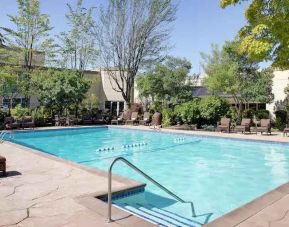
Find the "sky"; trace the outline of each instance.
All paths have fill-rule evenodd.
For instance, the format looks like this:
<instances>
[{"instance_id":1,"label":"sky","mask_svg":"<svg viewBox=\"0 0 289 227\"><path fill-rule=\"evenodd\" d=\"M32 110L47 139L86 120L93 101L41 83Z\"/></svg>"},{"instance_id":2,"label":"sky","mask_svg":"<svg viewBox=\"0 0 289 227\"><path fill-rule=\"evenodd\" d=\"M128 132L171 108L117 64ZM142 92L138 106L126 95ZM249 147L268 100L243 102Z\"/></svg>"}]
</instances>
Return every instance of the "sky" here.
<instances>
[{"instance_id":1,"label":"sky","mask_svg":"<svg viewBox=\"0 0 289 227\"><path fill-rule=\"evenodd\" d=\"M200 54L201 52L210 53L212 43L218 44L220 46L227 40L232 40L234 38L241 27L247 23L244 17L245 9L247 5L243 4L232 7L221 9L219 4L219 0L175 0L178 4L178 9L176 19L172 24L171 37L169 43L172 47L168 54L178 57L187 58L192 64L192 68L191 73L199 73L203 71L200 65L202 60ZM67 13L67 3L75 4L77 0L40 0L41 4L41 12L50 15L51 24L54 28L51 34L55 35L68 29L65 18L65 13ZM17 0L0 0L0 27L13 27L6 14L17 15ZM98 6L106 2L106 0L83 0L85 7Z\"/></svg>"}]
</instances>

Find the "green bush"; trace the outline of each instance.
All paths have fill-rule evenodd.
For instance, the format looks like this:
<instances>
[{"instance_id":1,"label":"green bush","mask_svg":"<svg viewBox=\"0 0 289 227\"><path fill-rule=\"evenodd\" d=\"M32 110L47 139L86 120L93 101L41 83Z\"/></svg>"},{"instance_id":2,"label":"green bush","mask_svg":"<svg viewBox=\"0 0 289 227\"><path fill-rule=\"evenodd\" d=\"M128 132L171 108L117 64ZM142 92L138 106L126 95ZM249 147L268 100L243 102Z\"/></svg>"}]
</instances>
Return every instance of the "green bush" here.
<instances>
[{"instance_id":1,"label":"green bush","mask_svg":"<svg viewBox=\"0 0 289 227\"><path fill-rule=\"evenodd\" d=\"M42 106L32 111L32 116L35 122L35 125L38 126L45 126L46 124L46 119L50 116L49 113L49 111L44 107Z\"/></svg>"},{"instance_id":2,"label":"green bush","mask_svg":"<svg viewBox=\"0 0 289 227\"><path fill-rule=\"evenodd\" d=\"M4 127L5 112L4 114L4 112L0 111L0 129L1 131Z\"/></svg>"},{"instance_id":3,"label":"green bush","mask_svg":"<svg viewBox=\"0 0 289 227\"><path fill-rule=\"evenodd\" d=\"M255 111L251 109L247 109L245 110L244 110L242 114L242 118L248 118L253 119L255 112Z\"/></svg>"},{"instance_id":4,"label":"green bush","mask_svg":"<svg viewBox=\"0 0 289 227\"><path fill-rule=\"evenodd\" d=\"M11 109L11 114L14 119L20 121L18 120L22 120L22 118L30 114L30 110L27 108L20 107L22 106L19 103L15 108Z\"/></svg>"},{"instance_id":5,"label":"green bush","mask_svg":"<svg viewBox=\"0 0 289 227\"><path fill-rule=\"evenodd\" d=\"M230 107L225 115L226 117L231 119L231 121L235 124L237 124L238 118L238 112L236 108L234 107Z\"/></svg>"},{"instance_id":6,"label":"green bush","mask_svg":"<svg viewBox=\"0 0 289 227\"><path fill-rule=\"evenodd\" d=\"M276 118L275 123L275 127L280 130L283 131L286 126L286 124L288 120L288 116L287 111L283 110L279 110L275 112Z\"/></svg>"},{"instance_id":7,"label":"green bush","mask_svg":"<svg viewBox=\"0 0 289 227\"><path fill-rule=\"evenodd\" d=\"M161 112L162 112L163 107L161 102L156 101L152 104L151 104L149 108L150 112L150 113Z\"/></svg>"},{"instance_id":8,"label":"green bush","mask_svg":"<svg viewBox=\"0 0 289 227\"><path fill-rule=\"evenodd\" d=\"M209 125L215 125L220 120L222 116L225 116L229 109L229 104L225 99L220 97L216 97L212 96L213 97L206 97L201 99L199 105L200 117Z\"/></svg>"},{"instance_id":9,"label":"green bush","mask_svg":"<svg viewBox=\"0 0 289 227\"><path fill-rule=\"evenodd\" d=\"M270 117L270 112L267 110L258 110L256 111L255 112L255 116L257 120L264 119L269 119Z\"/></svg>"},{"instance_id":10,"label":"green bush","mask_svg":"<svg viewBox=\"0 0 289 227\"><path fill-rule=\"evenodd\" d=\"M189 124L198 124L200 116L199 107L199 100L197 99L194 100L186 103L184 103L177 106L176 105L174 112L177 117L181 118L182 122Z\"/></svg>"},{"instance_id":11,"label":"green bush","mask_svg":"<svg viewBox=\"0 0 289 227\"><path fill-rule=\"evenodd\" d=\"M163 108L162 111L162 122L165 127L172 125L173 119L173 111L171 109L167 108Z\"/></svg>"}]
</instances>

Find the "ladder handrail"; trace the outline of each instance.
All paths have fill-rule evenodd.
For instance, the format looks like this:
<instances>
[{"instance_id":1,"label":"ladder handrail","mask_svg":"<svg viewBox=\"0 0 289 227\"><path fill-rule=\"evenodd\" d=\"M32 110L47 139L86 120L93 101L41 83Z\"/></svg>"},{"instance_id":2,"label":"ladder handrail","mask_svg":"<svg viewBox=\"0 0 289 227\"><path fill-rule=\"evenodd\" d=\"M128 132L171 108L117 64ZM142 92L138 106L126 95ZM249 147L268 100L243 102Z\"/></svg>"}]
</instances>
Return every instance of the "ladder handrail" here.
<instances>
[{"instance_id":1,"label":"ladder handrail","mask_svg":"<svg viewBox=\"0 0 289 227\"><path fill-rule=\"evenodd\" d=\"M4 138L6 134L10 134L9 138L10 140L13 136L13 135L12 131L5 131L3 130L0 135L0 143L3 143L4 142Z\"/></svg>"},{"instance_id":2,"label":"ladder handrail","mask_svg":"<svg viewBox=\"0 0 289 227\"><path fill-rule=\"evenodd\" d=\"M196 217L194 206L193 202L189 201L185 201L165 187L149 176L141 170L126 159L122 157L116 157L112 162L108 170L108 222L112 222L111 212L112 206L112 168L116 162L121 161L126 164L134 170L150 181L158 187L180 202L183 203L188 203L191 205L192 215L194 217Z\"/></svg>"}]
</instances>

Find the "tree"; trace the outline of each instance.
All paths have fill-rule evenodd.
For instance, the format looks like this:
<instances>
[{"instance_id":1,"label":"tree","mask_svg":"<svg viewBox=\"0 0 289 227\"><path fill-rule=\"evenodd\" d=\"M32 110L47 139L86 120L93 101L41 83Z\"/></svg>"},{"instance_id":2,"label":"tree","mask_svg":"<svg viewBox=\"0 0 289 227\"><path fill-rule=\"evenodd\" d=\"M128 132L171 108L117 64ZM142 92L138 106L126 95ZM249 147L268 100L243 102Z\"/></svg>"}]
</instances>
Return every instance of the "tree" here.
<instances>
[{"instance_id":1,"label":"tree","mask_svg":"<svg viewBox=\"0 0 289 227\"><path fill-rule=\"evenodd\" d=\"M15 30L8 28L2 28L6 33L7 44L15 50L13 53L15 55L19 55L19 58L17 57L26 68L30 68L32 67L36 51L43 50L44 47L48 49L52 47L52 39L48 38L48 32L52 29L49 25L49 18L47 14L40 14L40 4L39 0L18 0L18 15L15 16L9 15L8 16L13 24L14 23L16 27ZM45 42L45 46L41 45Z\"/></svg>"},{"instance_id":2,"label":"tree","mask_svg":"<svg viewBox=\"0 0 289 227\"><path fill-rule=\"evenodd\" d=\"M260 71L257 63L250 60L246 54L240 54L238 51L239 43L237 40L232 42L226 42L221 52L216 46L213 46L212 55L202 55L204 60L203 66L207 76L204 81L210 92L215 95L219 95L223 94L232 95L240 118L243 106L243 105L252 102L262 102L269 103L273 100L272 87L272 72L268 70Z\"/></svg>"},{"instance_id":3,"label":"tree","mask_svg":"<svg viewBox=\"0 0 289 227\"><path fill-rule=\"evenodd\" d=\"M250 4L245 13L248 24L239 31L239 35L242 40L239 51L248 53L251 59L262 61L263 60L269 60L273 61L273 66L285 69L289 69L289 4L289 0L253 0ZM221 6L224 8L230 5L235 5L246 0L221 0Z\"/></svg>"},{"instance_id":4,"label":"tree","mask_svg":"<svg viewBox=\"0 0 289 227\"><path fill-rule=\"evenodd\" d=\"M86 109L92 114L93 109L95 109L99 107L99 101L98 97L94 94L88 94L82 102L82 106Z\"/></svg>"},{"instance_id":5,"label":"tree","mask_svg":"<svg viewBox=\"0 0 289 227\"><path fill-rule=\"evenodd\" d=\"M92 17L93 7L87 9L82 6L82 0L78 0L75 10L70 4L67 4L69 12L66 16L67 21L70 28L69 32L64 32L60 34L59 38L61 42L60 54L62 63L62 65L68 67L82 71L86 69L90 66L94 64L99 54L96 47L96 40L92 32L92 29L95 23Z\"/></svg>"},{"instance_id":6,"label":"tree","mask_svg":"<svg viewBox=\"0 0 289 227\"><path fill-rule=\"evenodd\" d=\"M110 78L114 90L121 93L127 105L130 106L133 100L133 93L135 78L140 68L149 62L156 62L163 58L162 55L167 48L167 42L170 32L168 26L174 19L176 10L176 6L172 2L172 0L109 0L107 8L101 8L99 15L99 25L95 27L95 32L100 49L101 60L107 68L116 67L117 71L109 70Z\"/></svg>"},{"instance_id":7,"label":"tree","mask_svg":"<svg viewBox=\"0 0 289 227\"><path fill-rule=\"evenodd\" d=\"M65 109L66 110L71 108L76 110L83 100L90 86L90 82L84 78L79 71L65 70L58 70L50 69L45 71L39 71L33 78L34 90L40 103L45 106L51 108L61 115Z\"/></svg>"},{"instance_id":8,"label":"tree","mask_svg":"<svg viewBox=\"0 0 289 227\"><path fill-rule=\"evenodd\" d=\"M191 84L189 79L188 74L191 68L191 64L185 59L170 57L162 64L157 64L153 70L149 72L145 73L137 78L137 88L139 89L140 95L147 98L151 98L153 102L158 101L162 102L164 105L175 104L186 101L192 98L192 93Z\"/></svg>"},{"instance_id":9,"label":"tree","mask_svg":"<svg viewBox=\"0 0 289 227\"><path fill-rule=\"evenodd\" d=\"M4 67L0 67L0 96L4 98L2 99L6 99L10 100L9 109L9 114L10 116L10 111L13 106L13 99L16 98L17 95L19 95L21 89L20 88L19 84L18 75L12 67L8 66L2 66Z\"/></svg>"},{"instance_id":10,"label":"tree","mask_svg":"<svg viewBox=\"0 0 289 227\"><path fill-rule=\"evenodd\" d=\"M1 47L4 43L4 37L0 32L0 45Z\"/></svg>"}]
</instances>

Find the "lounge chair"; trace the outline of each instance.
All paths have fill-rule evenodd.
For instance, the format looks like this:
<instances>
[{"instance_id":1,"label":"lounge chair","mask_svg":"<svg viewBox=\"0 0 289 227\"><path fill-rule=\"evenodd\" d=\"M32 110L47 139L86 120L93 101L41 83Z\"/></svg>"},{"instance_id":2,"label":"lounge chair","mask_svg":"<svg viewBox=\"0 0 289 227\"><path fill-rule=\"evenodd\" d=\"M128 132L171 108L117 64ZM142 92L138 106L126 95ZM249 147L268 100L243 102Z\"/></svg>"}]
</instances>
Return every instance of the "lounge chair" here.
<instances>
[{"instance_id":1,"label":"lounge chair","mask_svg":"<svg viewBox=\"0 0 289 227\"><path fill-rule=\"evenodd\" d=\"M16 122L14 118L12 117L5 117L4 122L4 128L7 130L15 129L19 129L20 127L20 123Z\"/></svg>"},{"instance_id":2,"label":"lounge chair","mask_svg":"<svg viewBox=\"0 0 289 227\"><path fill-rule=\"evenodd\" d=\"M224 131L230 133L231 125L231 119L229 118L221 118L221 122L220 120L219 124L216 129L218 129L216 130L222 132Z\"/></svg>"},{"instance_id":3,"label":"lounge chair","mask_svg":"<svg viewBox=\"0 0 289 227\"><path fill-rule=\"evenodd\" d=\"M93 122L93 120L91 116L89 115L84 115L82 119L83 120L83 124L92 124Z\"/></svg>"},{"instance_id":4,"label":"lounge chair","mask_svg":"<svg viewBox=\"0 0 289 227\"><path fill-rule=\"evenodd\" d=\"M149 125L149 124L151 121L150 117L150 113L149 112L145 112L142 120L139 121L139 124L142 125Z\"/></svg>"},{"instance_id":5,"label":"lounge chair","mask_svg":"<svg viewBox=\"0 0 289 227\"><path fill-rule=\"evenodd\" d=\"M126 121L126 124L130 124L134 125L138 124L139 120L138 122L138 112L132 112L131 117L130 119Z\"/></svg>"},{"instance_id":6,"label":"lounge chair","mask_svg":"<svg viewBox=\"0 0 289 227\"><path fill-rule=\"evenodd\" d=\"M101 115L103 114L97 114L95 118L93 120L95 124L105 124L106 122L104 116Z\"/></svg>"},{"instance_id":7,"label":"lounge chair","mask_svg":"<svg viewBox=\"0 0 289 227\"><path fill-rule=\"evenodd\" d=\"M26 128L35 128L35 124L33 119L32 116L25 116L22 120L21 125L23 129Z\"/></svg>"},{"instance_id":8,"label":"lounge chair","mask_svg":"<svg viewBox=\"0 0 289 227\"><path fill-rule=\"evenodd\" d=\"M241 124L237 126L236 126L234 130L237 132L241 132L243 133L247 132L251 132L250 129L251 123L251 119L245 118L243 120L242 118Z\"/></svg>"},{"instance_id":9,"label":"lounge chair","mask_svg":"<svg viewBox=\"0 0 289 227\"><path fill-rule=\"evenodd\" d=\"M0 156L0 171L2 171L4 176L6 176L6 158L2 156Z\"/></svg>"},{"instance_id":10,"label":"lounge chair","mask_svg":"<svg viewBox=\"0 0 289 227\"><path fill-rule=\"evenodd\" d=\"M161 122L161 113L156 112L156 113L153 114L152 119L150 125L149 123L150 128L155 129L160 129L162 127Z\"/></svg>"},{"instance_id":11,"label":"lounge chair","mask_svg":"<svg viewBox=\"0 0 289 227\"><path fill-rule=\"evenodd\" d=\"M124 113L123 112L117 117L119 118L111 120L111 124L117 124L117 125L125 123L124 122Z\"/></svg>"},{"instance_id":12,"label":"lounge chair","mask_svg":"<svg viewBox=\"0 0 289 227\"><path fill-rule=\"evenodd\" d=\"M270 119L261 119L260 124L260 126L256 128L256 135L258 132L262 132L260 133L263 134L263 132L267 132L266 133L271 135L271 123Z\"/></svg>"},{"instance_id":13,"label":"lounge chair","mask_svg":"<svg viewBox=\"0 0 289 227\"><path fill-rule=\"evenodd\" d=\"M65 121L66 119L65 124L67 126L72 126L76 124L77 123L77 119L73 116L70 116L66 117Z\"/></svg>"}]
</instances>

